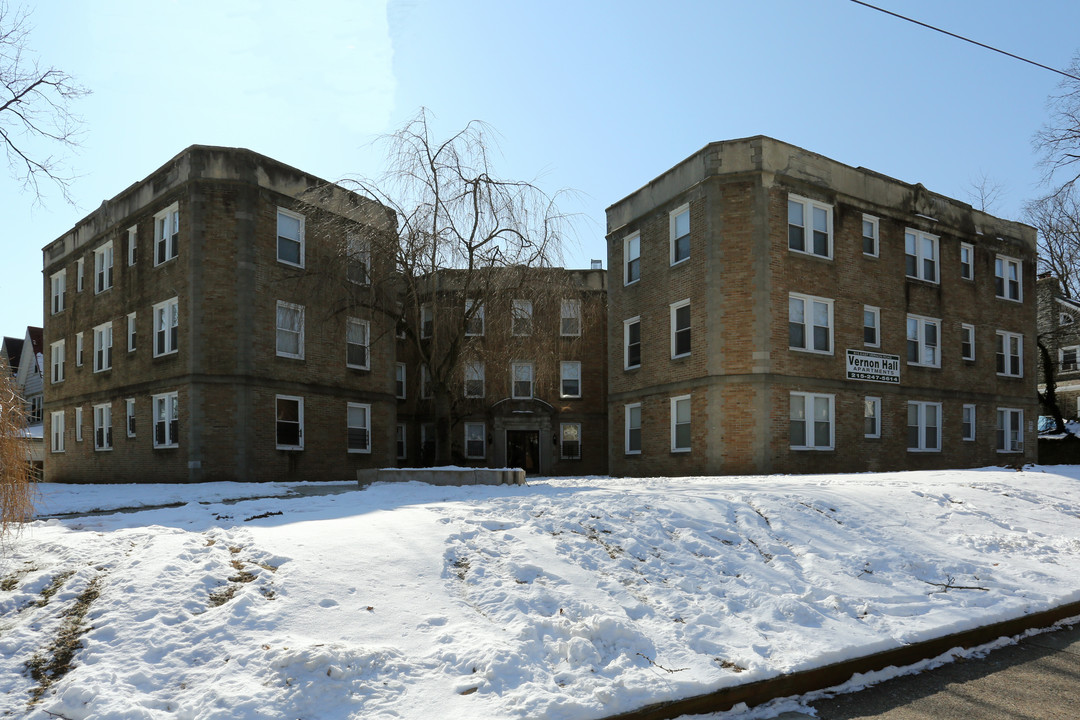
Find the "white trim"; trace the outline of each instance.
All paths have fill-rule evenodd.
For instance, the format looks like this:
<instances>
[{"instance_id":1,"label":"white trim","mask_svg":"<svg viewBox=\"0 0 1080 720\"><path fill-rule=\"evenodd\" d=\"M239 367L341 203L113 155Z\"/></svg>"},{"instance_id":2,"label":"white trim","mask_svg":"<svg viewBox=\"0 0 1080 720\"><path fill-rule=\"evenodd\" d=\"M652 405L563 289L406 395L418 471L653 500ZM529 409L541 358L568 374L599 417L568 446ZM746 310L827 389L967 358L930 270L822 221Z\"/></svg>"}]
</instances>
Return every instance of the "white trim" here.
<instances>
[{"instance_id":1,"label":"white trim","mask_svg":"<svg viewBox=\"0 0 1080 720\"><path fill-rule=\"evenodd\" d=\"M135 398L127 398L125 401L125 429L127 438L132 438L136 437L136 433L133 429L133 423L135 419Z\"/></svg>"},{"instance_id":2,"label":"white trim","mask_svg":"<svg viewBox=\"0 0 1080 720\"><path fill-rule=\"evenodd\" d=\"M65 438L64 427L65 413L62 411L52 411L50 414L50 432L51 442L50 449L52 453L61 453L65 452Z\"/></svg>"},{"instance_id":3,"label":"white trim","mask_svg":"<svg viewBox=\"0 0 1080 720\"><path fill-rule=\"evenodd\" d=\"M274 407L275 415L275 447L279 450L304 450L304 398L300 396L282 395L275 395L275 403ZM282 444L278 438L278 425L283 422L298 425L298 439L296 445ZM298 417L297 421L287 420L283 420L278 417L278 404L282 401L295 402L297 407Z\"/></svg>"},{"instance_id":4,"label":"white trim","mask_svg":"<svg viewBox=\"0 0 1080 720\"><path fill-rule=\"evenodd\" d=\"M907 446L907 452L918 453L941 452L942 446L942 433L943 419L941 402L907 401L907 416L905 424L909 434L912 427L917 427L917 442L913 448L908 437ZM936 409L936 428L935 447L928 447L926 440L926 431L929 427L926 416L927 407ZM914 407L916 414L916 425L911 424L911 411Z\"/></svg>"},{"instance_id":5,"label":"white trim","mask_svg":"<svg viewBox=\"0 0 1080 720\"><path fill-rule=\"evenodd\" d=\"M974 361L976 358L976 329L973 324L961 323L961 360ZM963 348L963 343L965 331L970 332L970 355L964 355Z\"/></svg>"},{"instance_id":6,"label":"white trim","mask_svg":"<svg viewBox=\"0 0 1080 720\"><path fill-rule=\"evenodd\" d=\"M864 438L873 439L879 439L882 435L882 403L880 397L868 396L864 398ZM868 416L865 411L870 408L873 408L873 416L875 424L875 430L871 433L867 433L865 429L865 420Z\"/></svg>"},{"instance_id":7,"label":"white trim","mask_svg":"<svg viewBox=\"0 0 1080 720\"><path fill-rule=\"evenodd\" d=\"M98 452L111 451L113 448L112 437L112 422L111 403L106 403L102 404L92 405L93 423L94 451Z\"/></svg>"},{"instance_id":8,"label":"white trim","mask_svg":"<svg viewBox=\"0 0 1080 720\"><path fill-rule=\"evenodd\" d=\"M484 361L474 360L472 361L467 361L463 367L463 395L467 398L484 398L486 395L486 369ZM480 393L469 393L469 384L470 380L477 381L480 383ZM479 372L473 372L474 377L470 378L470 371L477 371Z\"/></svg>"},{"instance_id":9,"label":"white trim","mask_svg":"<svg viewBox=\"0 0 1080 720\"><path fill-rule=\"evenodd\" d=\"M348 402L346 419L347 433L346 442L347 452L351 454L371 454L372 451L371 404ZM348 433L355 428L364 430L366 434L364 447L355 448L351 447L351 439ZM363 415L362 420L362 424L352 425L352 410L362 411Z\"/></svg>"},{"instance_id":10,"label":"white trim","mask_svg":"<svg viewBox=\"0 0 1080 720\"><path fill-rule=\"evenodd\" d=\"M397 399L407 399L407 368L406 364L402 362L398 362L395 366L395 390Z\"/></svg>"},{"instance_id":11,"label":"white trim","mask_svg":"<svg viewBox=\"0 0 1080 720\"><path fill-rule=\"evenodd\" d=\"M974 245L962 242L960 244L960 279L974 282ZM964 263L964 256L966 250L968 257L968 262ZM967 269L968 275L965 276L965 266Z\"/></svg>"},{"instance_id":12,"label":"white trim","mask_svg":"<svg viewBox=\"0 0 1080 720\"><path fill-rule=\"evenodd\" d=\"M275 347L277 356L295 359L305 359L305 344L304 340L305 330L305 306L278 300L276 304L275 315ZM283 332L297 335L298 352L294 353L282 349L281 336ZM297 312L298 320L298 328L281 327L281 310Z\"/></svg>"},{"instance_id":13,"label":"white trim","mask_svg":"<svg viewBox=\"0 0 1080 720\"><path fill-rule=\"evenodd\" d=\"M112 322L110 321L93 328L94 345L93 352L93 372L96 373L111 370L112 351L113 345L113 333Z\"/></svg>"},{"instance_id":14,"label":"white trim","mask_svg":"<svg viewBox=\"0 0 1080 720\"><path fill-rule=\"evenodd\" d=\"M642 402L624 404L624 455L641 455L643 442L642 429ZM632 429L638 430L638 449L634 450L630 450L630 433ZM638 410L638 425L634 429L631 425L632 410Z\"/></svg>"},{"instance_id":15,"label":"white trim","mask_svg":"<svg viewBox=\"0 0 1080 720\"><path fill-rule=\"evenodd\" d=\"M974 441L976 438L976 428L977 412L975 404L963 404L961 418L961 441ZM970 434L965 436L964 432L965 416L969 409L971 413Z\"/></svg>"},{"instance_id":16,"label":"white trim","mask_svg":"<svg viewBox=\"0 0 1080 720\"><path fill-rule=\"evenodd\" d=\"M1015 333L1002 330L996 330L997 340L996 362L999 357L1002 362L1002 369L997 371L997 375L1003 377L1023 377L1024 373L1023 360L1023 334ZM1016 341L1016 355L1009 352L1012 339ZM1013 372L1011 359L1016 358L1017 371Z\"/></svg>"},{"instance_id":17,"label":"white trim","mask_svg":"<svg viewBox=\"0 0 1080 720\"><path fill-rule=\"evenodd\" d=\"M827 298L789 292L789 349L795 351L826 355L834 355L834 300ZM828 350L821 350L813 347L814 336L813 329L823 326L813 324L813 303L825 304L827 308ZM801 324L803 328L803 339L804 343L802 347L791 344L791 326ZM792 301L800 302L802 307L803 323L797 323L791 319Z\"/></svg>"},{"instance_id":18,"label":"white trim","mask_svg":"<svg viewBox=\"0 0 1080 720\"><path fill-rule=\"evenodd\" d=\"M305 232L305 216L283 207L278 206L275 218L275 253L277 262L294 267L305 268L306 245ZM297 232L298 237L294 238L282 234L281 221L283 216L288 219L297 221L298 225ZM283 258L281 253L282 241L296 245L298 254L298 262Z\"/></svg>"},{"instance_id":19,"label":"white trim","mask_svg":"<svg viewBox=\"0 0 1080 720\"><path fill-rule=\"evenodd\" d=\"M833 256L834 233L833 226L833 206L825 203L789 193L788 200L787 226L788 230L788 250L792 252L832 260ZM826 253L822 254L814 251L815 241L814 210L823 210L826 214ZM791 230L794 226L802 229L802 239L803 249L793 248L791 241ZM792 223L792 204L802 206L802 225Z\"/></svg>"},{"instance_id":20,"label":"white trim","mask_svg":"<svg viewBox=\"0 0 1080 720\"><path fill-rule=\"evenodd\" d=\"M692 352L692 347L681 353L677 353L677 343L678 333L685 332L692 342L692 323L690 307L691 302L688 297L687 299L670 304L669 309L670 351L670 355L671 359L675 359L690 356ZM687 319L688 325L684 328L678 328L676 324L677 320L677 311L687 307Z\"/></svg>"},{"instance_id":21,"label":"white trim","mask_svg":"<svg viewBox=\"0 0 1080 720\"><path fill-rule=\"evenodd\" d=\"M688 439L689 443L685 446L677 445L678 439L677 440L678 429L680 425L686 425L692 433L692 413L691 396L690 394L670 398L670 451L673 453L687 453L691 452L693 443L692 436ZM686 402L686 417L685 421L680 423L678 419L678 404Z\"/></svg>"},{"instance_id":22,"label":"white trim","mask_svg":"<svg viewBox=\"0 0 1080 720\"><path fill-rule=\"evenodd\" d=\"M995 447L997 452L1003 454L1024 453L1024 445L1023 409L999 407L996 410L996 432ZM1011 417L1016 419L1015 428ZM1003 425L1002 419L1007 420Z\"/></svg>"},{"instance_id":23,"label":"white trim","mask_svg":"<svg viewBox=\"0 0 1080 720\"><path fill-rule=\"evenodd\" d=\"M1023 303L1023 265L1020 259L998 254L995 258L995 297L1019 303ZM1013 289L1010 285L1011 280L1009 268L1015 269L1015 287L1016 297L1011 297ZM999 294L997 286L999 279L1002 287Z\"/></svg>"},{"instance_id":24,"label":"white trim","mask_svg":"<svg viewBox=\"0 0 1080 720\"><path fill-rule=\"evenodd\" d=\"M794 391L789 393L789 449L797 451L830 451L835 449L835 394L828 394ZM828 445L817 445L814 411L819 400L827 401L828 417ZM803 423L803 444L794 444L791 440L791 431L797 423ZM803 405L801 418L795 416L795 398L801 398ZM807 407L808 403L811 406L808 413Z\"/></svg>"},{"instance_id":25,"label":"white trim","mask_svg":"<svg viewBox=\"0 0 1080 720\"><path fill-rule=\"evenodd\" d=\"M179 222L178 201L154 215L154 267L159 266L178 257L178 230Z\"/></svg>"},{"instance_id":26,"label":"white trim","mask_svg":"<svg viewBox=\"0 0 1080 720\"><path fill-rule=\"evenodd\" d=\"M154 358L176 353L178 349L178 333L179 315L178 296L152 305L152 323L153 343L152 354Z\"/></svg>"},{"instance_id":27,"label":"white trim","mask_svg":"<svg viewBox=\"0 0 1080 720\"><path fill-rule=\"evenodd\" d=\"M154 449L169 449L178 447L178 437L173 437L173 423L176 423L176 434L179 435L178 398L178 391L173 392L151 395L151 433L152 445ZM163 442L158 440L158 425L162 426Z\"/></svg>"},{"instance_id":28,"label":"white trim","mask_svg":"<svg viewBox=\"0 0 1080 720\"><path fill-rule=\"evenodd\" d=\"M673 266L690 260L690 207L689 203L685 203L669 213L669 264ZM685 258L676 259L676 241L685 236L687 239L687 249ZM676 237L676 230L677 218L685 213L687 226L685 235Z\"/></svg>"},{"instance_id":29,"label":"white trim","mask_svg":"<svg viewBox=\"0 0 1080 720\"><path fill-rule=\"evenodd\" d=\"M634 232L623 238L623 275L624 287L639 282L641 278L641 253L640 232ZM637 271L636 276L631 280L630 263L634 261L638 262L636 267ZM629 258L630 244L636 240L636 253L633 258Z\"/></svg>"},{"instance_id":30,"label":"white trim","mask_svg":"<svg viewBox=\"0 0 1080 720\"><path fill-rule=\"evenodd\" d=\"M93 250L94 262L94 294L97 295L113 288L114 266L114 246L111 240Z\"/></svg>"},{"instance_id":31,"label":"white trim","mask_svg":"<svg viewBox=\"0 0 1080 720\"><path fill-rule=\"evenodd\" d=\"M465 457L469 459L485 459L487 444L486 437L486 425L482 422L465 422L463 430ZM475 430L476 426L480 428L480 441L482 445L482 450L480 454L471 453L469 446L470 441L469 432L471 428Z\"/></svg>"},{"instance_id":32,"label":"white trim","mask_svg":"<svg viewBox=\"0 0 1080 720\"><path fill-rule=\"evenodd\" d=\"M580 460L582 457L582 447L581 443L582 431L582 423L560 423L559 432L559 460ZM572 427L576 428L577 440L570 440L577 443L577 453L574 455L566 455L565 446L567 442L566 435L566 429Z\"/></svg>"},{"instance_id":33,"label":"white trim","mask_svg":"<svg viewBox=\"0 0 1080 720\"><path fill-rule=\"evenodd\" d=\"M532 399L535 395L535 370L532 362L513 362L511 365L511 395L512 399ZM528 368L529 395L519 395L517 392L517 383L526 381L517 379L517 372L518 368Z\"/></svg>"},{"instance_id":34,"label":"white trim","mask_svg":"<svg viewBox=\"0 0 1080 720\"><path fill-rule=\"evenodd\" d=\"M520 337L529 336L533 334L533 305L531 300L525 299L513 299L511 309L511 335Z\"/></svg>"},{"instance_id":35,"label":"white trim","mask_svg":"<svg viewBox=\"0 0 1080 720\"><path fill-rule=\"evenodd\" d=\"M560 398L566 398L579 399L583 396L582 379L582 363L579 361L560 361ZM577 394L569 394L565 392L565 384L567 379L576 380L577 384ZM576 367L576 377L567 378L566 371L568 367Z\"/></svg>"},{"instance_id":36,"label":"white trim","mask_svg":"<svg viewBox=\"0 0 1080 720\"><path fill-rule=\"evenodd\" d=\"M624 359L623 369L627 370L640 368L642 363L641 352L641 319L639 315L623 321L624 329L623 337ZM629 364L630 360L629 356L630 342L629 334L631 325L638 324L638 340L637 344L638 350L638 362L634 365Z\"/></svg>"},{"instance_id":37,"label":"white trim","mask_svg":"<svg viewBox=\"0 0 1080 720\"><path fill-rule=\"evenodd\" d=\"M864 213L862 216L862 233L861 237L864 241L863 246L863 254L868 257L879 257L880 251L880 225L879 218ZM869 237L873 239L873 252L868 253L865 249L865 239ZM872 226L871 235L866 235L866 225L868 223Z\"/></svg>"},{"instance_id":38,"label":"white trim","mask_svg":"<svg viewBox=\"0 0 1080 720\"><path fill-rule=\"evenodd\" d=\"M864 304L863 309L864 316L863 323L863 343L865 347L870 347L879 348L881 345L881 317L880 308ZM867 342L866 339L866 314L869 313L874 317L874 322L873 326L874 330L875 338L874 342Z\"/></svg>"},{"instance_id":39,"label":"white trim","mask_svg":"<svg viewBox=\"0 0 1080 720\"><path fill-rule=\"evenodd\" d=\"M907 345L907 365L914 366L940 368L941 360L941 320L912 314L908 314L906 318L906 343L916 342L918 359L913 362L910 358L910 345ZM928 326L934 326L936 342L932 345L928 343L926 335ZM928 348L934 348L932 361L927 362ZM915 329L915 337L912 337L911 326L912 321L916 322Z\"/></svg>"},{"instance_id":40,"label":"white trim","mask_svg":"<svg viewBox=\"0 0 1080 720\"><path fill-rule=\"evenodd\" d=\"M580 337L582 333L582 303L580 299L562 299L560 305L560 337ZM576 321L576 332L572 326L570 332L567 331L567 320L572 321ZM569 307L571 314L566 314Z\"/></svg>"},{"instance_id":41,"label":"white trim","mask_svg":"<svg viewBox=\"0 0 1080 720\"><path fill-rule=\"evenodd\" d=\"M940 284L940 237L911 228L905 228L905 277L922 280L936 284ZM934 278L926 277L926 263L927 259L932 263ZM915 262L914 275L907 268L908 258L914 258ZM926 256L925 241L930 241L932 248L930 258ZM909 252L908 242L909 238L914 242L914 253Z\"/></svg>"},{"instance_id":42,"label":"white trim","mask_svg":"<svg viewBox=\"0 0 1080 720\"><path fill-rule=\"evenodd\" d=\"M369 321L351 317L347 317L345 339L346 343L346 367L354 369L366 370L370 370L371 361L370 348L370 325ZM364 355L363 362L358 364L349 362L349 352L350 346L355 346L362 347ZM362 342L353 342L349 340L350 330L359 329L363 336Z\"/></svg>"}]
</instances>

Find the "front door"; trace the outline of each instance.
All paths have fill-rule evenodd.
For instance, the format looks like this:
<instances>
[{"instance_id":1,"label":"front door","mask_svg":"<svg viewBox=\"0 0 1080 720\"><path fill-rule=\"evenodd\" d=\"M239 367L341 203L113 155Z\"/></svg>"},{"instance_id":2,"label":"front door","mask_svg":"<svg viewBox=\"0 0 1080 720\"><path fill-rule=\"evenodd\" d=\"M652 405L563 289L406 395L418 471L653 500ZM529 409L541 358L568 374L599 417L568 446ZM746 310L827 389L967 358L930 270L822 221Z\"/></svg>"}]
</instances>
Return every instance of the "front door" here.
<instances>
[{"instance_id":1,"label":"front door","mask_svg":"<svg viewBox=\"0 0 1080 720\"><path fill-rule=\"evenodd\" d=\"M508 467L525 469L527 475L532 475L540 472L540 461L539 430L506 430L507 463Z\"/></svg>"}]
</instances>

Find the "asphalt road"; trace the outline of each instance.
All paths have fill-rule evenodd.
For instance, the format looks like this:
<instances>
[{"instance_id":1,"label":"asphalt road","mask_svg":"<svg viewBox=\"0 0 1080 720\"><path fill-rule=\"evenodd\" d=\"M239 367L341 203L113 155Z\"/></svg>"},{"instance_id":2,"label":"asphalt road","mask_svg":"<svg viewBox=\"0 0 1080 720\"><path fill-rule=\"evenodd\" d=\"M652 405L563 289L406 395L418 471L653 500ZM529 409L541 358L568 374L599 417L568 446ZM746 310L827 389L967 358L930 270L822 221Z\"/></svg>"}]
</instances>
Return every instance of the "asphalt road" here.
<instances>
[{"instance_id":1,"label":"asphalt road","mask_svg":"<svg viewBox=\"0 0 1080 720\"><path fill-rule=\"evenodd\" d=\"M1080 716L1080 624L1069 628L1028 638L1015 645L994 651L980 659L961 660L920 674L889 680L860 692L811 703L818 720L852 720L873 718L884 720L1077 720ZM779 720L801 720L812 715L788 712L779 716Z\"/></svg>"}]
</instances>

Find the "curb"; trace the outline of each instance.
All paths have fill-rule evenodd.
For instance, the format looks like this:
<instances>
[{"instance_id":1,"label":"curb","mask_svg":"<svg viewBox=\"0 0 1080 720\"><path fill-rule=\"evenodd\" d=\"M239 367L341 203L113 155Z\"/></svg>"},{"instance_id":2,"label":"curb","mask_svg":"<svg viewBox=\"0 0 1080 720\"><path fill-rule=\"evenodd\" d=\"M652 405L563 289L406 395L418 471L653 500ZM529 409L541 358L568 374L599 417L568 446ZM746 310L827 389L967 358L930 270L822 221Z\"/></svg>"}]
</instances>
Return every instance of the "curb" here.
<instances>
[{"instance_id":1,"label":"curb","mask_svg":"<svg viewBox=\"0 0 1080 720\"><path fill-rule=\"evenodd\" d=\"M799 695L843 684L856 674L882 670L891 666L902 667L936 657L956 647L967 649L989 643L1002 637L1011 637L1033 629L1046 628L1061 620L1080 615L1080 602L1074 602L1059 607L901 647L812 669L722 689L714 692L682 699L662 702L624 713L604 717L599 720L673 720L685 715L701 715L728 711L740 703L753 707L778 698Z\"/></svg>"}]
</instances>

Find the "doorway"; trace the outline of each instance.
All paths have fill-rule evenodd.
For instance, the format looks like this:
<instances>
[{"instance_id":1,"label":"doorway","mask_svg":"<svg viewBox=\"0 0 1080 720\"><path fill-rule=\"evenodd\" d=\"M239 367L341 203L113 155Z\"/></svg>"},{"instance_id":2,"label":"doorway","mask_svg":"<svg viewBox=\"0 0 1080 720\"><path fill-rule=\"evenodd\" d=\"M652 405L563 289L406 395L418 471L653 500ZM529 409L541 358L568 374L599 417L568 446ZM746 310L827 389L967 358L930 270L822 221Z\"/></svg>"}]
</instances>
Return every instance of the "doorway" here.
<instances>
[{"instance_id":1,"label":"doorway","mask_svg":"<svg viewBox=\"0 0 1080 720\"><path fill-rule=\"evenodd\" d=\"M534 475L540 471L540 453L539 430L506 430L507 466L513 468L523 468L527 475Z\"/></svg>"}]
</instances>

